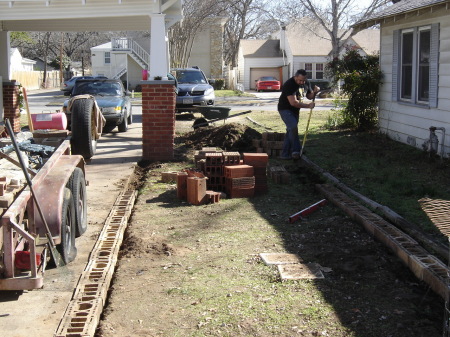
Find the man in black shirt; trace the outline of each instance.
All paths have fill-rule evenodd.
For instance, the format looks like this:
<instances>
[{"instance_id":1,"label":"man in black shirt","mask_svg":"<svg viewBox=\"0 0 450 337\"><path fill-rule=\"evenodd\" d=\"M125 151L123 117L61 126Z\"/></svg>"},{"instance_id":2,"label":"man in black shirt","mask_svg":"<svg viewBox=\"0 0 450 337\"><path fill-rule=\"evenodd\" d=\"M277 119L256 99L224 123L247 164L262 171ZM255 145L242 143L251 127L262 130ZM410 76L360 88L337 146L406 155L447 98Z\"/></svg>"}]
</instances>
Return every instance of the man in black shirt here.
<instances>
[{"instance_id":1,"label":"man in black shirt","mask_svg":"<svg viewBox=\"0 0 450 337\"><path fill-rule=\"evenodd\" d=\"M300 101L300 96L299 89L302 88L309 100L313 99L320 88L316 86L312 89L308 80L306 70L301 69L296 72L294 76L289 79L284 83L280 97L279 96L278 109L280 115L286 126L286 131L285 138L280 159L299 159L301 147L298 132L299 113L301 108L314 108L315 104L313 101L307 104Z\"/></svg>"}]
</instances>

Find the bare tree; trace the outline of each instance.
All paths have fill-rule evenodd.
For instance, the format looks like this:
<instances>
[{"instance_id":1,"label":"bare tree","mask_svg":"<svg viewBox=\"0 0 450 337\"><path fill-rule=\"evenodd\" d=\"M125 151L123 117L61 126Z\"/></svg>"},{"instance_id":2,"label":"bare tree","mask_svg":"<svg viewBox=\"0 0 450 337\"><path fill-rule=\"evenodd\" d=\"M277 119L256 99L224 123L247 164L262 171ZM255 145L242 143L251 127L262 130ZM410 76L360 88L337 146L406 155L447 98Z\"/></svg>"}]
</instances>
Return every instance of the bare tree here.
<instances>
[{"instance_id":1,"label":"bare tree","mask_svg":"<svg viewBox=\"0 0 450 337\"><path fill-rule=\"evenodd\" d=\"M224 58L226 63L234 67L236 66L240 40L244 39L261 38L266 38L277 26L275 21L267 9L270 4L268 0L228 0L226 3L226 12L229 19L225 27L225 53Z\"/></svg>"},{"instance_id":2,"label":"bare tree","mask_svg":"<svg viewBox=\"0 0 450 337\"><path fill-rule=\"evenodd\" d=\"M326 1L320 0L304 0L300 3L296 3L286 0L282 0L279 4L278 11L280 17L284 17L286 21L293 22L303 17L311 17L326 31L332 44L332 58L338 57L340 51L346 39L356 33L351 27L352 24L362 19L370 16L375 12L391 1L385 0L372 0L368 6L362 6L358 0L330 0ZM312 31L315 27L310 27Z\"/></svg>"},{"instance_id":3,"label":"bare tree","mask_svg":"<svg viewBox=\"0 0 450 337\"><path fill-rule=\"evenodd\" d=\"M169 47L171 59L171 67L187 67L193 44L195 38L197 33L207 26L209 18L212 18L221 14L223 7L223 1L205 0L185 0L183 3L183 12L184 16L183 20L177 23L169 29L168 35L169 37Z\"/></svg>"}]
</instances>

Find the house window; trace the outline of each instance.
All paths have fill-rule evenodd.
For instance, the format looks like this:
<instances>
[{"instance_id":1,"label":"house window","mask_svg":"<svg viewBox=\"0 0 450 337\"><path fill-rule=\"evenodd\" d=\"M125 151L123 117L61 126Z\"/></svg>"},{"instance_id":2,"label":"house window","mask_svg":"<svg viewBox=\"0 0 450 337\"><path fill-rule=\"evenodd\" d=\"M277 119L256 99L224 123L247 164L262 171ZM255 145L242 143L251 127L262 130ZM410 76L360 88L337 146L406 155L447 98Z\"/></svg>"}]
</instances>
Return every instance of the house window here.
<instances>
[{"instance_id":1,"label":"house window","mask_svg":"<svg viewBox=\"0 0 450 337\"><path fill-rule=\"evenodd\" d=\"M413 34L412 30L407 32L402 32L402 45L401 78L401 98L403 99L410 100L412 95L413 67Z\"/></svg>"},{"instance_id":2,"label":"house window","mask_svg":"<svg viewBox=\"0 0 450 337\"><path fill-rule=\"evenodd\" d=\"M318 79L322 80L324 78L323 73L323 68L324 68L322 63L317 63L316 66L316 74L315 78Z\"/></svg>"},{"instance_id":3,"label":"house window","mask_svg":"<svg viewBox=\"0 0 450 337\"><path fill-rule=\"evenodd\" d=\"M432 24L434 25L394 31L393 73L393 85L392 90L393 100L401 101L417 105L425 105L431 107L437 107L438 75L439 51L439 24Z\"/></svg>"},{"instance_id":4,"label":"house window","mask_svg":"<svg viewBox=\"0 0 450 337\"><path fill-rule=\"evenodd\" d=\"M110 64L111 62L111 57L110 52L105 52L104 55L104 63L106 64Z\"/></svg>"},{"instance_id":5,"label":"house window","mask_svg":"<svg viewBox=\"0 0 450 337\"><path fill-rule=\"evenodd\" d=\"M418 100L421 101L428 102L429 98L430 76L430 42L431 34L430 29L425 29L423 30L419 30L419 35L418 39L419 43L418 50L418 64L419 68L418 81Z\"/></svg>"},{"instance_id":6,"label":"house window","mask_svg":"<svg viewBox=\"0 0 450 337\"><path fill-rule=\"evenodd\" d=\"M305 63L305 70L307 74L307 78L310 79L314 78L313 77L312 75L314 74L312 72L313 68L313 64L311 63Z\"/></svg>"}]
</instances>

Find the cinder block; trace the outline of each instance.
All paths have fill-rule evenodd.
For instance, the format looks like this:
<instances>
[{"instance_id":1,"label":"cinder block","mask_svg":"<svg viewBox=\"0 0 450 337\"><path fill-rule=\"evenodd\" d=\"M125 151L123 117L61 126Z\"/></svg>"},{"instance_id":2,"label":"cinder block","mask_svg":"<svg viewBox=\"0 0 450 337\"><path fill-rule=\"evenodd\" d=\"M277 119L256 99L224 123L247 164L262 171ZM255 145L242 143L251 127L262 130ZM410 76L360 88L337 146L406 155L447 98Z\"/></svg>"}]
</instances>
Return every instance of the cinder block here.
<instances>
[{"instance_id":1,"label":"cinder block","mask_svg":"<svg viewBox=\"0 0 450 337\"><path fill-rule=\"evenodd\" d=\"M169 172L162 172L161 178L164 183L176 182L177 180L177 173L179 172L171 171Z\"/></svg>"},{"instance_id":2,"label":"cinder block","mask_svg":"<svg viewBox=\"0 0 450 337\"><path fill-rule=\"evenodd\" d=\"M187 179L187 199L188 203L195 205L199 205L203 204L207 201L206 198L206 182L207 178L189 177Z\"/></svg>"},{"instance_id":3,"label":"cinder block","mask_svg":"<svg viewBox=\"0 0 450 337\"><path fill-rule=\"evenodd\" d=\"M245 153L244 152L243 157L244 164L252 166L256 168L257 167L266 167L268 163L268 159L269 159L268 155L263 153Z\"/></svg>"},{"instance_id":4,"label":"cinder block","mask_svg":"<svg viewBox=\"0 0 450 337\"><path fill-rule=\"evenodd\" d=\"M228 178L252 177L254 176L254 170L253 166L245 165L237 165L233 166L226 166L224 167L225 177Z\"/></svg>"},{"instance_id":5,"label":"cinder block","mask_svg":"<svg viewBox=\"0 0 450 337\"><path fill-rule=\"evenodd\" d=\"M207 201L208 199L209 203L217 203L219 202L221 197L221 193L220 192L216 192L211 190L207 190L206 193Z\"/></svg>"},{"instance_id":6,"label":"cinder block","mask_svg":"<svg viewBox=\"0 0 450 337\"><path fill-rule=\"evenodd\" d=\"M186 200L187 198L187 182L188 174L185 172L178 172L177 175L177 196L179 199Z\"/></svg>"},{"instance_id":7,"label":"cinder block","mask_svg":"<svg viewBox=\"0 0 450 337\"><path fill-rule=\"evenodd\" d=\"M249 198L254 196L254 187L249 187L251 188L232 188L228 193L230 198Z\"/></svg>"}]
</instances>

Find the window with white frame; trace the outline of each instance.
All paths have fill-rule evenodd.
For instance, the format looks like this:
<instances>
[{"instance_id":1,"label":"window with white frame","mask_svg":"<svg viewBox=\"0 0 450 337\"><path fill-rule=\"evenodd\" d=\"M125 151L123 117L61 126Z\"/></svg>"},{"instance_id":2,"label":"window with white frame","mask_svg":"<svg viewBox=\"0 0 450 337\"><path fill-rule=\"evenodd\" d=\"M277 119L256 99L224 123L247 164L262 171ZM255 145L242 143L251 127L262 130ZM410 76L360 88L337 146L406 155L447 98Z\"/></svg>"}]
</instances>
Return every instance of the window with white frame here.
<instances>
[{"instance_id":1,"label":"window with white frame","mask_svg":"<svg viewBox=\"0 0 450 337\"><path fill-rule=\"evenodd\" d=\"M109 52L105 52L104 55L104 63L106 64L110 64L111 62L111 53Z\"/></svg>"},{"instance_id":2,"label":"window with white frame","mask_svg":"<svg viewBox=\"0 0 450 337\"><path fill-rule=\"evenodd\" d=\"M429 107L437 107L439 48L439 24L430 25L394 31L393 70L392 96L394 101L398 101L418 105L423 105Z\"/></svg>"},{"instance_id":3,"label":"window with white frame","mask_svg":"<svg viewBox=\"0 0 450 337\"><path fill-rule=\"evenodd\" d=\"M313 68L313 64L311 63L305 63L305 70L307 74L307 78L310 79L314 78L313 77L313 71L312 73Z\"/></svg>"},{"instance_id":4,"label":"window with white frame","mask_svg":"<svg viewBox=\"0 0 450 337\"><path fill-rule=\"evenodd\" d=\"M324 79L324 64L322 63L304 63L304 68L307 74L307 78L311 80L317 79L321 80Z\"/></svg>"},{"instance_id":5,"label":"window with white frame","mask_svg":"<svg viewBox=\"0 0 450 337\"><path fill-rule=\"evenodd\" d=\"M316 66L316 73L315 77L316 79L320 79L320 80L324 79L324 67L323 63L317 63Z\"/></svg>"}]
</instances>

